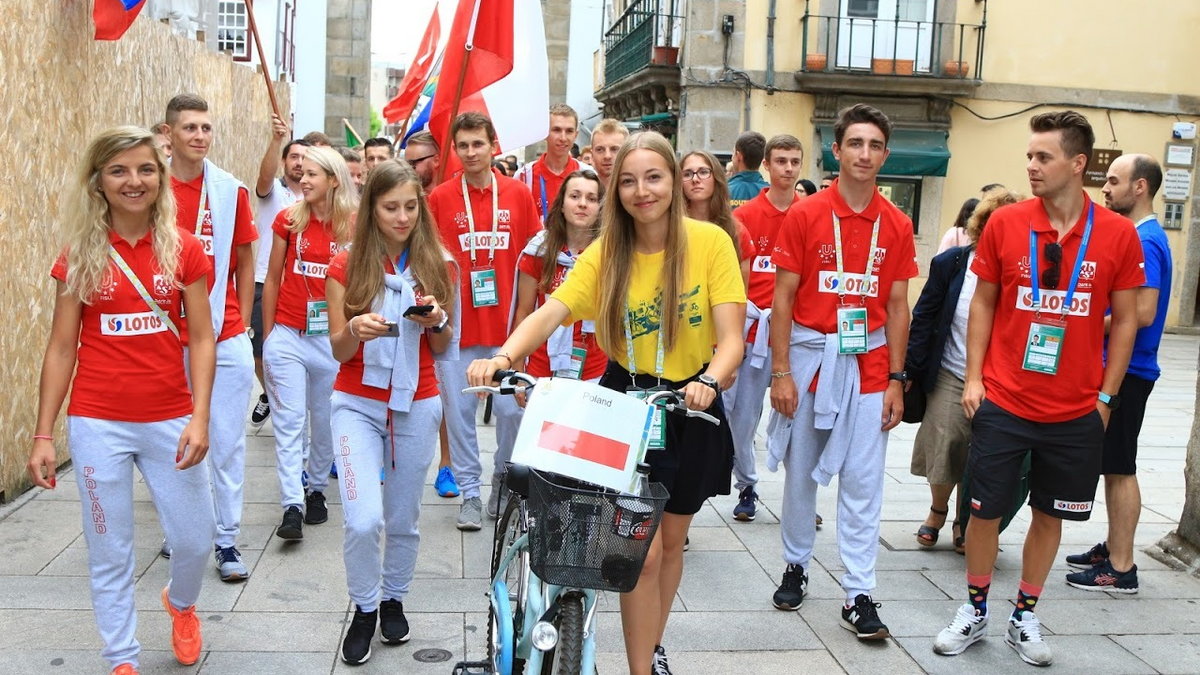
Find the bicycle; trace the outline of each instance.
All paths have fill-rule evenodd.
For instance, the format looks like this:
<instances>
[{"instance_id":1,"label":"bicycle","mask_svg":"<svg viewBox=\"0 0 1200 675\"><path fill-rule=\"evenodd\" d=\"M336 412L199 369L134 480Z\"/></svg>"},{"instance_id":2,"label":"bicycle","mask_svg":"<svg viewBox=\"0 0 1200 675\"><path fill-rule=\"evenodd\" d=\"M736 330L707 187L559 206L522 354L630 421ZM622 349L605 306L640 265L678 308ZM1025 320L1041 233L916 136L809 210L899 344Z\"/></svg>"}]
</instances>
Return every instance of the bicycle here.
<instances>
[{"instance_id":1,"label":"bicycle","mask_svg":"<svg viewBox=\"0 0 1200 675\"><path fill-rule=\"evenodd\" d=\"M538 673L542 675L582 675L595 673L595 630L597 591L628 592L635 587L669 495L660 483L649 484L649 495L629 495L564 476L509 463L504 478L509 500L496 524L492 557L486 661L456 663L454 675ZM706 413L685 408L682 391L665 390L652 393L645 401L671 412L720 424L719 420ZM520 383L535 389L538 379L517 371L497 371L498 386L468 388L463 391L515 394Z\"/></svg>"}]
</instances>

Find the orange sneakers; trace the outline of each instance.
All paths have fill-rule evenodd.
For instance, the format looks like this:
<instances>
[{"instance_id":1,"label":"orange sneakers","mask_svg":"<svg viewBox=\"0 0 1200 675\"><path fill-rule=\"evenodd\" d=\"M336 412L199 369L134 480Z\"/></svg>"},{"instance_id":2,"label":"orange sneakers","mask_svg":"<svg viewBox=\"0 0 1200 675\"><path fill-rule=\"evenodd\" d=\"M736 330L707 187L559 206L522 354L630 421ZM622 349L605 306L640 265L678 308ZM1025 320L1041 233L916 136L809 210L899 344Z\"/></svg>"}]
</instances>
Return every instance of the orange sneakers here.
<instances>
[{"instance_id":1,"label":"orange sneakers","mask_svg":"<svg viewBox=\"0 0 1200 675\"><path fill-rule=\"evenodd\" d=\"M139 675L137 669L130 663L124 663L119 665L111 671L111 675Z\"/></svg>"},{"instance_id":2,"label":"orange sneakers","mask_svg":"<svg viewBox=\"0 0 1200 675\"><path fill-rule=\"evenodd\" d=\"M168 596L168 588L164 588L161 595L162 603L172 619L172 645L174 653L179 663L183 665L191 665L198 662L202 648L202 639L199 619L196 615L194 606L181 610L176 609L170 604Z\"/></svg>"}]
</instances>

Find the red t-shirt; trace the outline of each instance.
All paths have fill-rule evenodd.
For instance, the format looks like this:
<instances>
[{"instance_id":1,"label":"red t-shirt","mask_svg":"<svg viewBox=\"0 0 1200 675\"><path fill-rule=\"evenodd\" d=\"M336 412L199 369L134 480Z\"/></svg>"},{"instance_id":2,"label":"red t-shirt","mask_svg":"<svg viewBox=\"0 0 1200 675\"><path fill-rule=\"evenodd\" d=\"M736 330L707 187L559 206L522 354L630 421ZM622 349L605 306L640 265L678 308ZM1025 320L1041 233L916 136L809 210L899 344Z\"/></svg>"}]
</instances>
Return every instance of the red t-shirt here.
<instances>
[{"instance_id":1,"label":"red t-shirt","mask_svg":"<svg viewBox=\"0 0 1200 675\"><path fill-rule=\"evenodd\" d=\"M223 326L218 341L244 333L245 327L242 321L235 283L235 274L237 266L236 247L257 241L258 237L247 189L241 186L238 190L234 228L225 303ZM211 212L206 205L200 234L196 234L196 224L203 179L202 175L189 182L181 182L172 176L171 184L177 205L177 223L180 229L197 236L210 260L210 265L215 269L213 258L213 239ZM187 345L186 325L181 328L181 341ZM211 278L209 285L210 291L214 282Z\"/></svg>"},{"instance_id":2,"label":"red t-shirt","mask_svg":"<svg viewBox=\"0 0 1200 675\"><path fill-rule=\"evenodd\" d=\"M471 259L471 236L462 193L461 180L455 179L442 183L430 193L429 204L445 245L459 264L461 317L460 347L499 346L507 339L512 307L517 261L527 241L542 228L533 199L525 184L495 173L498 191L498 223L493 235L491 210L492 200L491 186L481 189L468 186L468 193L475 222L475 264ZM489 267L495 270L499 304L489 307L475 307L472 300L470 270Z\"/></svg>"},{"instance_id":3,"label":"red t-shirt","mask_svg":"<svg viewBox=\"0 0 1200 675\"><path fill-rule=\"evenodd\" d=\"M747 229L750 240L749 255L753 256L749 280L748 299L760 308L765 309L772 306L775 281L775 266L771 260L777 234L788 210L781 211L774 206L767 197L768 188L763 188L757 196L742 206L735 210L734 214ZM798 197L793 200L792 205L799 201Z\"/></svg>"},{"instance_id":4,"label":"red t-shirt","mask_svg":"<svg viewBox=\"0 0 1200 675\"><path fill-rule=\"evenodd\" d=\"M735 218L735 224L737 225L739 257L739 262L751 259L753 255L753 240L746 226Z\"/></svg>"},{"instance_id":5,"label":"red t-shirt","mask_svg":"<svg viewBox=\"0 0 1200 675\"><path fill-rule=\"evenodd\" d=\"M583 333L583 321L573 323L573 339L576 344L581 344L587 348L582 375L582 379L589 380L602 376L607 366L608 358L600 348L593 333ZM544 342L528 358L526 369L529 374L538 377L547 377L552 375L547 346ZM518 267L519 271L533 278L537 283L541 278L543 261L541 257L522 255ZM568 276L569 272L565 266L558 264L549 292L554 292ZM539 288L537 294L537 306L544 305L547 293Z\"/></svg>"},{"instance_id":6,"label":"red t-shirt","mask_svg":"<svg viewBox=\"0 0 1200 675\"><path fill-rule=\"evenodd\" d=\"M387 401L390 396L390 387L386 389L369 386L362 383L364 368L363 357L364 343L360 343L355 354L349 361L342 363L335 379L334 390L379 401ZM418 381L413 400L420 400L437 396L439 392L434 367L433 355L425 332L419 337L418 366ZM345 286L348 282L348 272L347 267L349 251L342 251L337 254L329 265L328 276ZM386 263L387 273L394 273L395 267L389 259ZM404 321L409 319L398 319Z\"/></svg>"},{"instance_id":7,"label":"red t-shirt","mask_svg":"<svg viewBox=\"0 0 1200 675\"><path fill-rule=\"evenodd\" d=\"M185 375L182 343L149 307L121 269L113 262L106 274L101 288L90 304L82 304L77 365L68 408L69 415L128 422L156 422L192 414L192 397ZM181 325L182 289L159 274L150 232L132 246L110 230L109 240L160 307L165 310L177 327ZM201 243L193 235L183 234L181 251L175 281L187 286L212 273ZM61 255L52 266L51 277L63 283L67 277L67 260Z\"/></svg>"},{"instance_id":8,"label":"red t-shirt","mask_svg":"<svg viewBox=\"0 0 1200 675\"><path fill-rule=\"evenodd\" d=\"M303 232L297 233L288 230L288 216L290 209L285 209L277 215L272 227L273 233L286 241L283 271L274 322L300 330L306 329L307 317L307 302L325 300L325 279L330 261L341 249L334 236L331 226L312 216ZM296 259L299 250L300 260Z\"/></svg>"},{"instance_id":9,"label":"red t-shirt","mask_svg":"<svg viewBox=\"0 0 1200 675\"><path fill-rule=\"evenodd\" d=\"M836 333L836 317L839 301L834 238L833 213L840 218L848 305L858 306L863 293L872 229L877 217L880 224L871 286L866 291L865 306L867 310L869 331L884 328L887 318L887 303L892 283L918 276L911 219L877 192L863 213L854 213L842 198L836 180L833 186L803 200L788 210L778 233L771 259L777 267L800 275L792 318L797 323L826 334ZM858 356L862 394L883 391L887 387L889 367L888 351L886 345Z\"/></svg>"},{"instance_id":10,"label":"red t-shirt","mask_svg":"<svg viewBox=\"0 0 1200 675\"><path fill-rule=\"evenodd\" d=\"M532 193L539 218L544 219L546 211L553 205L562 184L570 173L579 170L582 166L578 160L569 156L564 169L561 173L553 173L545 163L546 153L531 163L515 177L527 185Z\"/></svg>"},{"instance_id":11,"label":"red t-shirt","mask_svg":"<svg viewBox=\"0 0 1200 675\"><path fill-rule=\"evenodd\" d=\"M1037 233L1039 267L1044 270L1051 266L1043 254L1046 243L1059 242L1063 247L1058 290L1041 289L1044 317L1058 318L1082 240L1091 201L1085 194L1083 213L1061 240L1051 225L1041 200L1036 198L1000 208L990 218L977 247L972 268L980 280L1000 285L990 339L983 363L983 378L987 397L1009 413L1037 422L1059 422L1079 418L1094 409L1103 375L1104 320L1112 292L1144 286L1143 253L1135 227L1127 219L1097 204L1093 226L1067 323L1056 376L1022 369L1033 317L1030 266L1030 227Z\"/></svg>"}]
</instances>

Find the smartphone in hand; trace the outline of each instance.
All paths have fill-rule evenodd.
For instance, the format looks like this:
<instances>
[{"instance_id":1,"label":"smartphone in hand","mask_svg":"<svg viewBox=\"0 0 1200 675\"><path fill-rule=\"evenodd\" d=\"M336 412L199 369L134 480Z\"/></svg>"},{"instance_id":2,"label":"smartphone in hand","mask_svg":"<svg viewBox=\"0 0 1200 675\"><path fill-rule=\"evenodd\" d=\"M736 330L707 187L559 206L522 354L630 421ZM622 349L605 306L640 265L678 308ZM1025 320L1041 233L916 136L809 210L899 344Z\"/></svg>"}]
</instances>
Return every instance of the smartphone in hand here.
<instances>
[{"instance_id":1,"label":"smartphone in hand","mask_svg":"<svg viewBox=\"0 0 1200 675\"><path fill-rule=\"evenodd\" d=\"M428 315L434 309L434 305L412 305L404 311L402 316L406 318L411 315L415 314L423 316Z\"/></svg>"},{"instance_id":2,"label":"smartphone in hand","mask_svg":"<svg viewBox=\"0 0 1200 675\"><path fill-rule=\"evenodd\" d=\"M379 337L398 337L400 332L398 323L389 321L385 322L387 328L386 332Z\"/></svg>"}]
</instances>

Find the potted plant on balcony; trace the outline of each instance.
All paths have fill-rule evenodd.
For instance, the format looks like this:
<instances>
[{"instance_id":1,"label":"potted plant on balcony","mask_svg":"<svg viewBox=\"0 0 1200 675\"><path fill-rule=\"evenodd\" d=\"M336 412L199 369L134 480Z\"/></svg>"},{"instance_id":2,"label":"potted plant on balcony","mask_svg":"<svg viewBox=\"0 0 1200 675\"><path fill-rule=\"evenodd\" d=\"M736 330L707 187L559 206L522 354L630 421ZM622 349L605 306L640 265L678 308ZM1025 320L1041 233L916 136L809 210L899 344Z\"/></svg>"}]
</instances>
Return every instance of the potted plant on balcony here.
<instances>
[{"instance_id":1,"label":"potted plant on balcony","mask_svg":"<svg viewBox=\"0 0 1200 675\"><path fill-rule=\"evenodd\" d=\"M911 76L914 71L915 61L911 59L888 59L872 58L872 72L876 74Z\"/></svg>"},{"instance_id":2,"label":"potted plant on balcony","mask_svg":"<svg viewBox=\"0 0 1200 675\"><path fill-rule=\"evenodd\" d=\"M965 61L957 60L950 60L943 63L943 72L946 77L961 78L966 78L969 72L970 65Z\"/></svg>"},{"instance_id":3,"label":"potted plant on balcony","mask_svg":"<svg viewBox=\"0 0 1200 675\"><path fill-rule=\"evenodd\" d=\"M827 55L824 53L808 53L805 58L805 70L808 72L816 72L825 71L827 67Z\"/></svg>"},{"instance_id":4,"label":"potted plant on balcony","mask_svg":"<svg viewBox=\"0 0 1200 675\"><path fill-rule=\"evenodd\" d=\"M655 46L653 49L651 63L657 65L676 65L678 62L678 56L679 48L671 46Z\"/></svg>"}]
</instances>

